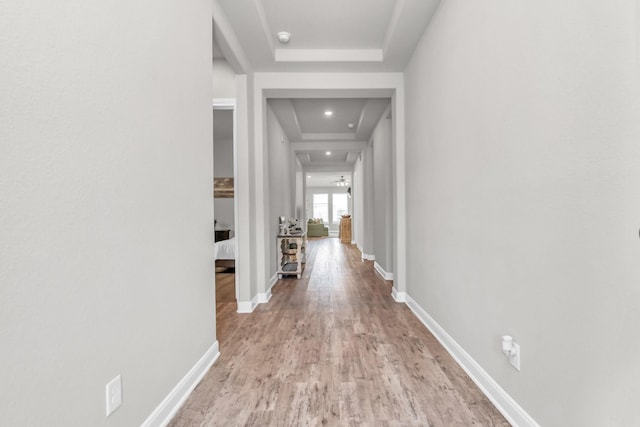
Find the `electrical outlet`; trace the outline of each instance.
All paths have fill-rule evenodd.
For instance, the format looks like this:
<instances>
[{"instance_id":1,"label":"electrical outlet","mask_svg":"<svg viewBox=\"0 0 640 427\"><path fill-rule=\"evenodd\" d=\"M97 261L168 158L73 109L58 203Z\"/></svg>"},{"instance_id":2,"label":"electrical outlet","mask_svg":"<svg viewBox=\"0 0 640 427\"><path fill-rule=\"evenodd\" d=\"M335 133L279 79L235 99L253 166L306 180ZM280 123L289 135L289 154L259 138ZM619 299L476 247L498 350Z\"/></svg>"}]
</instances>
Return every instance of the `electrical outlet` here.
<instances>
[{"instance_id":1,"label":"electrical outlet","mask_svg":"<svg viewBox=\"0 0 640 427\"><path fill-rule=\"evenodd\" d=\"M519 371L520 371L520 348L519 344L515 343L512 343L512 354L510 354L509 359L510 362L513 367Z\"/></svg>"},{"instance_id":2,"label":"electrical outlet","mask_svg":"<svg viewBox=\"0 0 640 427\"><path fill-rule=\"evenodd\" d=\"M116 410L122 403L122 378L120 374L106 385L106 415L108 416Z\"/></svg>"}]
</instances>

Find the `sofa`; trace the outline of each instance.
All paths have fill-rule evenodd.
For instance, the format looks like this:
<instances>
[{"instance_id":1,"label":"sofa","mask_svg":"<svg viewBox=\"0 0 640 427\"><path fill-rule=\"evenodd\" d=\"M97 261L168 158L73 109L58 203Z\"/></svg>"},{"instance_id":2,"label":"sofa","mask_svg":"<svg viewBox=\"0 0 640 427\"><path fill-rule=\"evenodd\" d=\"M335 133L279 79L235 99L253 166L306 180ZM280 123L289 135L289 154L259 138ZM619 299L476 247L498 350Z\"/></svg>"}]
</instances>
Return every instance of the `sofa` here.
<instances>
[{"instance_id":1,"label":"sofa","mask_svg":"<svg viewBox=\"0 0 640 427\"><path fill-rule=\"evenodd\" d=\"M328 236L329 232L328 227L324 225L322 219L312 219L314 218L308 220L307 227L307 237L319 237Z\"/></svg>"}]
</instances>

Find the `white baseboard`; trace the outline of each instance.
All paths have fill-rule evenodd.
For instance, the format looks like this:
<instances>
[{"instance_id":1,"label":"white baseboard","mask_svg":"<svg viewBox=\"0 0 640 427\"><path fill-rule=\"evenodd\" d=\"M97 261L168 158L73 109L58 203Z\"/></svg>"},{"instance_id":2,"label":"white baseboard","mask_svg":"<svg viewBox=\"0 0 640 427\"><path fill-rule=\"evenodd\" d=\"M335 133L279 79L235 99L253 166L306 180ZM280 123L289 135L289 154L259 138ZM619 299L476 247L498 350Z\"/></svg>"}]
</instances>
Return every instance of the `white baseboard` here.
<instances>
[{"instance_id":1,"label":"white baseboard","mask_svg":"<svg viewBox=\"0 0 640 427\"><path fill-rule=\"evenodd\" d=\"M356 242L351 242L356 244L356 246L361 253L361 260L365 260L374 261L375 259L375 255L366 254L360 244Z\"/></svg>"},{"instance_id":2,"label":"white baseboard","mask_svg":"<svg viewBox=\"0 0 640 427\"><path fill-rule=\"evenodd\" d=\"M250 301L239 301L237 304L237 313L251 313L254 311L258 304L268 303L272 296L271 289L278 280L278 275L274 274L270 280L268 289L263 293L259 293Z\"/></svg>"},{"instance_id":3,"label":"white baseboard","mask_svg":"<svg viewBox=\"0 0 640 427\"><path fill-rule=\"evenodd\" d=\"M396 286L392 287L392 298L393 298L395 302L401 303L405 303L406 301L407 296L406 292L401 292L397 291Z\"/></svg>"},{"instance_id":4,"label":"white baseboard","mask_svg":"<svg viewBox=\"0 0 640 427\"><path fill-rule=\"evenodd\" d=\"M414 300L408 295L405 294L406 304L416 316L437 339L487 397L513 426L518 427L539 427L538 423L510 396L500 386L449 334Z\"/></svg>"},{"instance_id":5,"label":"white baseboard","mask_svg":"<svg viewBox=\"0 0 640 427\"><path fill-rule=\"evenodd\" d=\"M160 404L142 424L141 427L163 427L167 425L216 360L220 356L218 340L213 344L182 379L171 391Z\"/></svg>"},{"instance_id":6,"label":"white baseboard","mask_svg":"<svg viewBox=\"0 0 640 427\"><path fill-rule=\"evenodd\" d=\"M238 301L237 304L237 313L249 313L253 312L253 308L252 303L251 301Z\"/></svg>"},{"instance_id":7,"label":"white baseboard","mask_svg":"<svg viewBox=\"0 0 640 427\"><path fill-rule=\"evenodd\" d=\"M259 304L268 303L272 296L271 290L270 288L264 293L258 293L258 302Z\"/></svg>"},{"instance_id":8,"label":"white baseboard","mask_svg":"<svg viewBox=\"0 0 640 427\"><path fill-rule=\"evenodd\" d=\"M251 301L238 301L237 304L237 312L240 313L252 313L257 306L259 302L259 295L257 295L253 297Z\"/></svg>"},{"instance_id":9,"label":"white baseboard","mask_svg":"<svg viewBox=\"0 0 640 427\"><path fill-rule=\"evenodd\" d=\"M374 262L374 267L377 273L385 280L393 280L393 273L389 273L384 270L377 262Z\"/></svg>"},{"instance_id":10,"label":"white baseboard","mask_svg":"<svg viewBox=\"0 0 640 427\"><path fill-rule=\"evenodd\" d=\"M276 273L271 277L268 288L265 293L258 293L258 303L262 304L263 303L268 303L272 296L271 288L274 286L278 279L278 274Z\"/></svg>"},{"instance_id":11,"label":"white baseboard","mask_svg":"<svg viewBox=\"0 0 640 427\"><path fill-rule=\"evenodd\" d=\"M271 291L270 289L266 291L268 292L258 294L258 302L259 304L268 303L272 296Z\"/></svg>"}]
</instances>

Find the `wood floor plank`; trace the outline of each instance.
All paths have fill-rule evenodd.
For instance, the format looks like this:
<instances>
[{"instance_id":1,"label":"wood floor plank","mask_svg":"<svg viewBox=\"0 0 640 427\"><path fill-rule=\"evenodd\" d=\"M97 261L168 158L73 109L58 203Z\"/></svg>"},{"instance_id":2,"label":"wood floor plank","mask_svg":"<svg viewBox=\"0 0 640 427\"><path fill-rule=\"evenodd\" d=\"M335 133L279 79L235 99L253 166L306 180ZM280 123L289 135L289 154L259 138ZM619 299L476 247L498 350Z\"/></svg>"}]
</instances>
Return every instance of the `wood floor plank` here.
<instances>
[{"instance_id":1,"label":"wood floor plank","mask_svg":"<svg viewBox=\"0 0 640 427\"><path fill-rule=\"evenodd\" d=\"M405 305L395 303L391 297L391 285L376 274L371 261L362 261L358 249L333 238L319 238L309 240L306 265L301 279L287 278L278 281L272 290L270 303L259 305L251 315L236 313L235 288L231 294L229 285L234 279L232 273L216 284L224 287L217 298L217 331L221 355L169 425L173 427L194 426L443 426L509 426L507 422L444 349Z\"/></svg>"}]
</instances>

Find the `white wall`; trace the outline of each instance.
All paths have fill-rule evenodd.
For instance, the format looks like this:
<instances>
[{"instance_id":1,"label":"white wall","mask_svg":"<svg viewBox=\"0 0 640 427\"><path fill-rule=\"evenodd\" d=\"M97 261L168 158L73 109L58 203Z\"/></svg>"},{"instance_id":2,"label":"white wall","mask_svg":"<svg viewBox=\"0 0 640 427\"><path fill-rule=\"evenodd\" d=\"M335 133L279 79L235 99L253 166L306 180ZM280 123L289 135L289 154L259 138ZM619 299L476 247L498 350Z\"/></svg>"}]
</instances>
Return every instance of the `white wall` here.
<instances>
[{"instance_id":1,"label":"white wall","mask_svg":"<svg viewBox=\"0 0 640 427\"><path fill-rule=\"evenodd\" d=\"M234 177L234 173L233 144L233 140L214 140L214 177L223 178ZM217 221L217 227L221 229L231 229L230 235L233 237L235 228L234 221L234 198L214 198L214 206L215 218ZM217 113L214 110L214 115Z\"/></svg>"},{"instance_id":2,"label":"white wall","mask_svg":"<svg viewBox=\"0 0 640 427\"><path fill-rule=\"evenodd\" d=\"M391 122L387 111L380 120L373 132L371 138L371 143L373 158L373 208L372 212L373 220L373 253L378 264L388 273L393 273L393 257L392 248L393 244L391 232L393 228L392 207L393 199L391 185L391 155L392 151L391 142Z\"/></svg>"},{"instance_id":3,"label":"white wall","mask_svg":"<svg viewBox=\"0 0 640 427\"><path fill-rule=\"evenodd\" d=\"M294 172L293 177L295 184L292 189L293 197L292 197L294 209L293 215L297 218L301 224L307 220L304 218L305 212L304 206L305 194L305 182L303 166L294 152L291 155L294 166L293 168Z\"/></svg>"},{"instance_id":4,"label":"white wall","mask_svg":"<svg viewBox=\"0 0 640 427\"><path fill-rule=\"evenodd\" d=\"M354 164L354 168L352 188L353 214L352 216L353 240L360 250L363 251L364 239L364 194L363 171L363 165L362 156L361 154Z\"/></svg>"},{"instance_id":5,"label":"white wall","mask_svg":"<svg viewBox=\"0 0 640 427\"><path fill-rule=\"evenodd\" d=\"M236 171L234 184L235 188L235 201L236 217L238 221L235 233L237 248L235 267L236 285L239 311L251 311L252 300L257 294L256 240L256 218L254 201L255 197L254 170L254 140L253 119L253 75L242 74L236 76L236 105L235 116L236 124L234 138L236 161L235 165Z\"/></svg>"},{"instance_id":6,"label":"white wall","mask_svg":"<svg viewBox=\"0 0 640 427\"><path fill-rule=\"evenodd\" d=\"M277 272L277 262L276 239L279 232L279 216L284 216L288 219L294 216L294 209L291 197L294 184L291 180L292 165L290 143L270 106L267 103L267 137L268 153L269 191L267 199L269 210L269 234L268 238L269 262L267 274L268 279Z\"/></svg>"},{"instance_id":7,"label":"white wall","mask_svg":"<svg viewBox=\"0 0 640 427\"><path fill-rule=\"evenodd\" d=\"M212 71L213 79L213 98L231 99L236 98L236 94L235 73L228 62L223 59L217 59L213 61Z\"/></svg>"},{"instance_id":8,"label":"white wall","mask_svg":"<svg viewBox=\"0 0 640 427\"><path fill-rule=\"evenodd\" d=\"M374 200L373 149L372 143L370 141L361 154L363 165L363 209L364 213L363 222L363 241L361 250L368 259L375 259L374 236Z\"/></svg>"},{"instance_id":9,"label":"white wall","mask_svg":"<svg viewBox=\"0 0 640 427\"><path fill-rule=\"evenodd\" d=\"M408 255L407 292L542 426L591 426L640 425L636 399L640 392L640 327L640 274L638 228L640 216L640 141L638 101L638 2L616 1L473 2L455 0L443 2L406 70L406 151ZM522 347L522 371L514 371L500 351L500 335L511 334Z\"/></svg>"},{"instance_id":10,"label":"white wall","mask_svg":"<svg viewBox=\"0 0 640 427\"><path fill-rule=\"evenodd\" d=\"M0 15L2 66L0 116L0 221L2 225L0 251L0 378L0 426L139 426L167 394L216 341L213 278L211 181L213 167L211 101L211 3L197 0L188 5L174 0L161 2L116 0L108 2L6 2ZM105 383L122 373L124 403L111 417L105 418Z\"/></svg>"},{"instance_id":11,"label":"white wall","mask_svg":"<svg viewBox=\"0 0 640 427\"><path fill-rule=\"evenodd\" d=\"M352 192L352 207L353 211L352 220L353 240L365 258L370 259L375 259L374 238L374 186L373 163L373 145L370 140L366 147L359 156L354 165Z\"/></svg>"}]
</instances>

